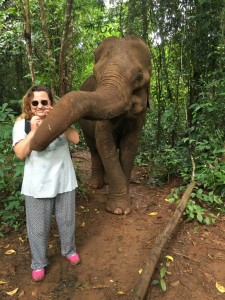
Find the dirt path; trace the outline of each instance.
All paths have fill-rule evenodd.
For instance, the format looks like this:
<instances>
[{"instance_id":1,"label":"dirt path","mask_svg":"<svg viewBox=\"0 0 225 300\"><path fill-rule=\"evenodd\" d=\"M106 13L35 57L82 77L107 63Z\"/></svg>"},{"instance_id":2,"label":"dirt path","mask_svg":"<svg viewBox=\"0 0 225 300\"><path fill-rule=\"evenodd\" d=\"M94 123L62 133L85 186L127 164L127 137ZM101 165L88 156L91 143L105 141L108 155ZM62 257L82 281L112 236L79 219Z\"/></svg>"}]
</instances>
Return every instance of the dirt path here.
<instances>
[{"instance_id":1,"label":"dirt path","mask_svg":"<svg viewBox=\"0 0 225 300\"><path fill-rule=\"evenodd\" d=\"M130 299L132 290L138 278L156 237L166 226L168 221L175 210L176 206L165 201L172 187L171 183L161 188L146 185L148 173L145 168L135 168L132 177L130 192L136 208L132 214L127 216L116 216L108 213L104 210L104 206L107 190L103 189L92 193L91 199L77 199L77 217L76 242L78 250L82 258L82 263L76 267L71 266L66 259L60 256L60 248L58 235L55 222L52 222L52 229L49 244L49 258L51 263L44 281L40 283L32 282L30 274L30 253L25 228L21 228L18 232L12 232L0 240L0 299L45 300L49 299L84 300L99 300ZM202 300L225 299L225 295L216 288L216 282L225 287L225 218L221 217L215 225L209 227L203 226L199 227L197 223L188 223L181 222L177 231L164 250L154 274L153 279L159 279L159 270L168 263L167 269L168 273L165 278L167 287L164 293L159 285L151 286L149 299L175 300L180 299L191 300L195 299ZM88 152L79 152L74 159L75 164L84 181L88 180L90 168L90 158ZM9 296L5 293L12 291L18 288L17 292L13 296ZM16 252L8 255L4 253L10 249ZM149 216L150 212L157 212L156 216ZM170 258L166 258L168 254Z\"/></svg>"}]
</instances>

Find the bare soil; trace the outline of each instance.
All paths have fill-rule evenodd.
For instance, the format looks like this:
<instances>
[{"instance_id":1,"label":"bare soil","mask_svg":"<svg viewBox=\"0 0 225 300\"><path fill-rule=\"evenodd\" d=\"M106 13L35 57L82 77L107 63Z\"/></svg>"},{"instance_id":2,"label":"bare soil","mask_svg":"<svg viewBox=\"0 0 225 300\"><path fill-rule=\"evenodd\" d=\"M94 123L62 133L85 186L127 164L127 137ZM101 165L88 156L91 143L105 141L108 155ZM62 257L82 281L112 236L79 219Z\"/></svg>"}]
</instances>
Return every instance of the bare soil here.
<instances>
[{"instance_id":1,"label":"bare soil","mask_svg":"<svg viewBox=\"0 0 225 300\"><path fill-rule=\"evenodd\" d=\"M31 278L29 246L25 227L21 227L18 231L12 231L0 240L0 299L43 300L51 299L82 300L98 300L131 299L131 293L137 282L146 260L154 244L156 237L163 231L176 208L176 204L170 204L165 200L170 191L177 183L173 182L161 187L147 185L149 171L147 166L133 169L130 193L136 209L129 216L119 216L111 214L105 211L104 207L107 191L107 187L101 190L91 191L90 197L86 198L81 196L77 197L76 228L76 241L77 249L82 259L81 265L75 267L69 264L65 258L61 257L59 239L56 225L53 218L48 254L50 263L44 282L34 283ZM225 287L225 217L220 217L216 224L209 226L201 226L195 222L187 223L181 220L176 231L161 254L160 259L151 280L159 279L160 269L165 266L168 272L165 277L166 285L166 290L164 293L158 284L150 287L147 299L175 300L180 299L191 300L195 299L202 300L225 299L225 293L221 293L216 286L216 282ZM88 152L82 151L76 153L73 159L77 170L83 181L87 182L90 175L90 156ZM15 250L12 254L4 254L9 250ZM7 292L15 292L12 296L7 295ZM158 212L155 216L148 215L153 212ZM170 256L169 260L166 256Z\"/></svg>"}]
</instances>

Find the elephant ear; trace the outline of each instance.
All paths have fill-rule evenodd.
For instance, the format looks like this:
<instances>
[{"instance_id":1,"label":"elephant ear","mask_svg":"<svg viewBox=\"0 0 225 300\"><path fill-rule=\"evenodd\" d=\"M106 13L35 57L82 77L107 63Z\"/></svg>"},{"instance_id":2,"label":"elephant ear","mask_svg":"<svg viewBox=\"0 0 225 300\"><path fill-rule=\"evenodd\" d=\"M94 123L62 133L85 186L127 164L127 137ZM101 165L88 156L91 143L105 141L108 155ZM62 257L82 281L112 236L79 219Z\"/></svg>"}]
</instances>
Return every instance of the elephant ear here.
<instances>
[{"instance_id":1,"label":"elephant ear","mask_svg":"<svg viewBox=\"0 0 225 300\"><path fill-rule=\"evenodd\" d=\"M106 49L110 51L110 44L113 45L116 40L118 40L120 39L114 36L110 36L112 37L109 37L102 41L100 45L94 50L94 58L95 64L98 62L102 55L102 52Z\"/></svg>"},{"instance_id":2,"label":"elephant ear","mask_svg":"<svg viewBox=\"0 0 225 300\"><path fill-rule=\"evenodd\" d=\"M95 75L92 75L88 77L81 86L80 89L82 91L87 91L92 92L96 90L97 85L96 80L94 76Z\"/></svg>"}]
</instances>

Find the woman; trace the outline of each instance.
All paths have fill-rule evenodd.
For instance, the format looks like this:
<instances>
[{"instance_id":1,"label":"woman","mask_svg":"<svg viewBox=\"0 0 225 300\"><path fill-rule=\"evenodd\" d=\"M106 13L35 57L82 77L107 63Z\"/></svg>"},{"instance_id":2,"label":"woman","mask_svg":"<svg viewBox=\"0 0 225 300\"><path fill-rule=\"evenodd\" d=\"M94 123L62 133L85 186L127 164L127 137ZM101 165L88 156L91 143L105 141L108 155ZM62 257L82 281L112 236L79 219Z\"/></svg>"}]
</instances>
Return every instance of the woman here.
<instances>
[{"instance_id":1,"label":"woman","mask_svg":"<svg viewBox=\"0 0 225 300\"><path fill-rule=\"evenodd\" d=\"M49 88L41 85L37 85L30 88L23 98L22 107L22 114L19 119L15 124L13 130L13 148L17 157L22 160L25 159L24 173L21 193L25 195L26 219L26 223L32 259L31 265L32 271L32 277L34 281L40 281L44 279L45 273L45 268L48 264L48 260L46 256L48 245L48 238L51 225L51 219L53 213L57 222L61 243L61 254L67 257L70 263L75 265L80 262L80 256L76 253L75 240L75 190L77 186L77 181L68 146L68 140L76 145L79 141L78 132L72 128L68 128L66 132L57 138L43 151L39 152L30 150L30 142L38 127L46 116L51 110L54 104L53 96Z\"/></svg>"}]
</instances>

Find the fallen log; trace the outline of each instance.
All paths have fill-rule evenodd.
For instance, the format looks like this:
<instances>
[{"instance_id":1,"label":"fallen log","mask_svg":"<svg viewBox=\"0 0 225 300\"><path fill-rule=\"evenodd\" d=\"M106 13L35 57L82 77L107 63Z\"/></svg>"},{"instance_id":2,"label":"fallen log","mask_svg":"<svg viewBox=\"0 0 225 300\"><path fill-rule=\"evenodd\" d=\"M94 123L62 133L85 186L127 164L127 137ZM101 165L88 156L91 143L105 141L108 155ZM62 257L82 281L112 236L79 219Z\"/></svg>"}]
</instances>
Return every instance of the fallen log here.
<instances>
[{"instance_id":1,"label":"fallen log","mask_svg":"<svg viewBox=\"0 0 225 300\"><path fill-rule=\"evenodd\" d=\"M167 226L163 232L158 236L147 260L144 267L137 284L133 291L132 296L132 300L142 300L145 296L152 276L156 265L158 261L162 251L178 223L180 218L184 211L187 203L189 199L191 193L195 185L195 181L192 181L187 188L185 192L182 197L181 201L174 213Z\"/></svg>"}]
</instances>

